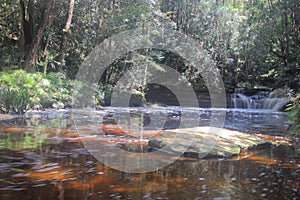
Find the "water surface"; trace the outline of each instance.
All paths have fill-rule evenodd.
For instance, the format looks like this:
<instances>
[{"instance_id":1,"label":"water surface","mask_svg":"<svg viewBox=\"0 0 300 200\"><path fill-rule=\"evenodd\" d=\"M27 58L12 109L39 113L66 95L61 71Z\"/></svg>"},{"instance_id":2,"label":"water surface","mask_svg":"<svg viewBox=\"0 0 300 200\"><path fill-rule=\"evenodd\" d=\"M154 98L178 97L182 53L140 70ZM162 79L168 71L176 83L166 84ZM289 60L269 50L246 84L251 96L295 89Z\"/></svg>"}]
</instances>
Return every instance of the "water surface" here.
<instances>
[{"instance_id":1,"label":"water surface","mask_svg":"<svg viewBox=\"0 0 300 200\"><path fill-rule=\"evenodd\" d=\"M0 122L0 199L7 199L298 199L300 195L300 147L296 144L292 146L275 146L271 148L247 152L230 159L215 159L203 160L188 158L181 158L167 167L151 172L139 174L121 172L108 167L97 161L83 145L83 140L92 140L96 134L105 134L109 139L105 141L100 141L98 145L112 145L130 151L141 153L147 153L147 135L138 136L141 132L150 133L160 129L180 128L181 113L182 109L200 114L198 119L191 118L187 123L195 124L194 119L200 125L209 125L212 111L211 109L202 109L170 107L167 108L113 108L103 111L88 111L74 112L66 110L51 112L32 112L18 118ZM224 127L249 133L259 133L273 135L285 135L288 124L286 113L263 110L228 109ZM106 127L115 127L116 122L120 124L124 134L116 133L115 129L110 129Z\"/></svg>"}]
</instances>

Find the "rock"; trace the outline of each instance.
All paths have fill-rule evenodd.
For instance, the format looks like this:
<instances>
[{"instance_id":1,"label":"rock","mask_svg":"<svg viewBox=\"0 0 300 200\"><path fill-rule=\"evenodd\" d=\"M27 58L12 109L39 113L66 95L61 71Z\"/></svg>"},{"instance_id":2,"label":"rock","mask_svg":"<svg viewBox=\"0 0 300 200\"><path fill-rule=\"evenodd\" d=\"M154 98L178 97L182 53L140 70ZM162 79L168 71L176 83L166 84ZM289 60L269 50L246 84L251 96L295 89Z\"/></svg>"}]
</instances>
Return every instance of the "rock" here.
<instances>
[{"instance_id":1,"label":"rock","mask_svg":"<svg viewBox=\"0 0 300 200\"><path fill-rule=\"evenodd\" d=\"M132 92L131 95L130 101L129 104L130 107L144 107L146 103L145 94L139 91L136 91L136 90Z\"/></svg>"},{"instance_id":2,"label":"rock","mask_svg":"<svg viewBox=\"0 0 300 200\"><path fill-rule=\"evenodd\" d=\"M15 118L16 117L8 114L0 114L0 120L7 120Z\"/></svg>"},{"instance_id":3,"label":"rock","mask_svg":"<svg viewBox=\"0 0 300 200\"><path fill-rule=\"evenodd\" d=\"M149 147L153 149L160 149L166 152L170 153L181 154L187 157L210 158L229 158L240 153L241 152L251 148L263 146L265 145L269 146L272 144L262 139L257 136L244 133L221 128L211 127L196 127L194 128L189 128L169 130L165 130L159 135L154 137L149 140Z\"/></svg>"},{"instance_id":4,"label":"rock","mask_svg":"<svg viewBox=\"0 0 300 200\"><path fill-rule=\"evenodd\" d=\"M65 107L64 103L63 103L59 101L54 103L53 102L52 107L55 109L63 109Z\"/></svg>"}]
</instances>

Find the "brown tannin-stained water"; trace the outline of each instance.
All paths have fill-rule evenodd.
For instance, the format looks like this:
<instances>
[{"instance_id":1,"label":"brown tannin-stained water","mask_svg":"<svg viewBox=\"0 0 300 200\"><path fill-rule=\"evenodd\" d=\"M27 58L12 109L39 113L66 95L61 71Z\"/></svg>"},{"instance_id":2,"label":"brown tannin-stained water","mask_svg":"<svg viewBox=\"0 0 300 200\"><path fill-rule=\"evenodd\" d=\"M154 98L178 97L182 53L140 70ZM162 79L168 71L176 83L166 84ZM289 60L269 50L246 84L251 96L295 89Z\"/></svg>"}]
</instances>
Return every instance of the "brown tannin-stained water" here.
<instances>
[{"instance_id":1,"label":"brown tannin-stained water","mask_svg":"<svg viewBox=\"0 0 300 200\"><path fill-rule=\"evenodd\" d=\"M274 146L266 149L249 151L228 159L209 159L181 158L167 167L146 173L126 173L111 168L101 163L86 149L83 141L94 141L97 134L104 134L106 139L97 141L99 145L113 146L128 151L143 154L149 151L147 141L162 128L167 129L178 128L180 123L180 110L175 107L157 109L149 108L110 108L104 111L83 111L74 117L72 111L38 112L28 113L24 116L0 121L0 199L7 199L11 200L20 199L67 199L200 199L300 199L300 148L298 143L291 146ZM228 109L224 127L249 133L259 133L271 135L281 135L285 133L288 122L286 113L260 110L248 110ZM200 126L209 124L211 113L210 109L198 109ZM164 117L163 125L152 123L150 127L145 126L156 118ZM122 127L116 126L117 121L122 119Z\"/></svg>"}]
</instances>

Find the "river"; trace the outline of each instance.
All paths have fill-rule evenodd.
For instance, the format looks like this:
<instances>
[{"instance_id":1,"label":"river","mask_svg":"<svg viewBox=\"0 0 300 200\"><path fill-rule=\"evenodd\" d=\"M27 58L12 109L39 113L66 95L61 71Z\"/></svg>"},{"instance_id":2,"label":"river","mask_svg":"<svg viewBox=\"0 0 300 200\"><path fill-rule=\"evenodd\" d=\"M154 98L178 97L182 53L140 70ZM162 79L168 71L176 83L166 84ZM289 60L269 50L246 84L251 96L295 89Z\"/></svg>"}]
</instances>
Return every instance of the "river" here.
<instances>
[{"instance_id":1,"label":"river","mask_svg":"<svg viewBox=\"0 0 300 200\"><path fill-rule=\"evenodd\" d=\"M181 112L197 112L199 118L185 118L188 123L206 126L210 124L213 109L169 107L165 108L110 108L100 111L85 110L78 112L70 110L35 112L29 112L24 115L11 119L0 121L0 199L61 199L204 199L300 199L300 150L299 143L289 146L274 146L264 149L249 151L229 159L199 159L182 157L168 166L145 173L130 173L119 171L103 164L96 159L86 147L84 141L92 140L96 134L103 133L106 127L116 127L116 123L126 133L131 132L135 134L143 132L150 133L162 129L171 129L180 127L181 122ZM233 109L220 110L226 114L224 125L225 128L241 131L251 134L256 133L277 136L282 136L287 133L288 121L286 113L267 110ZM148 153L147 139L141 136L134 139L121 131L116 135L112 129L106 129L111 132L104 134L108 137L107 141L100 141L98 145L109 145L140 154Z\"/></svg>"}]
</instances>

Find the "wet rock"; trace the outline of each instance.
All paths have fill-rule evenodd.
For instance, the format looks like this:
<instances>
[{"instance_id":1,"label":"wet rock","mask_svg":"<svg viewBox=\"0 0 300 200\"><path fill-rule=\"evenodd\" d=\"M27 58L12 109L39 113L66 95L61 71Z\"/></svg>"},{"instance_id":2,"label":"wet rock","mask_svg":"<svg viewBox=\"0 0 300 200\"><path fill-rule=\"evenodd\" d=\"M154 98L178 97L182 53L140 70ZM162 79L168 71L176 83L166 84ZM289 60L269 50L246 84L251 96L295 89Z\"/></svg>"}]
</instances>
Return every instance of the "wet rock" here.
<instances>
[{"instance_id":1,"label":"wet rock","mask_svg":"<svg viewBox=\"0 0 300 200\"><path fill-rule=\"evenodd\" d=\"M4 120L13 119L14 117L14 116L7 114L0 114L0 120Z\"/></svg>"},{"instance_id":2,"label":"wet rock","mask_svg":"<svg viewBox=\"0 0 300 200\"><path fill-rule=\"evenodd\" d=\"M129 104L130 107L141 107L145 106L146 103L145 94L139 91L133 91L131 95L130 101Z\"/></svg>"},{"instance_id":3,"label":"wet rock","mask_svg":"<svg viewBox=\"0 0 300 200\"><path fill-rule=\"evenodd\" d=\"M270 145L270 143L256 136L236 131L221 128L209 127L194 127L196 128L191 128L168 130L163 131L160 135L154 137L149 140L149 147L153 149L158 149L162 150L166 152L180 154L187 157L210 158L229 158L240 153L241 152L247 150L247 149L261 146Z\"/></svg>"}]
</instances>

